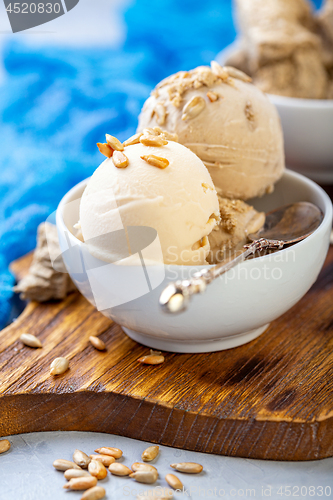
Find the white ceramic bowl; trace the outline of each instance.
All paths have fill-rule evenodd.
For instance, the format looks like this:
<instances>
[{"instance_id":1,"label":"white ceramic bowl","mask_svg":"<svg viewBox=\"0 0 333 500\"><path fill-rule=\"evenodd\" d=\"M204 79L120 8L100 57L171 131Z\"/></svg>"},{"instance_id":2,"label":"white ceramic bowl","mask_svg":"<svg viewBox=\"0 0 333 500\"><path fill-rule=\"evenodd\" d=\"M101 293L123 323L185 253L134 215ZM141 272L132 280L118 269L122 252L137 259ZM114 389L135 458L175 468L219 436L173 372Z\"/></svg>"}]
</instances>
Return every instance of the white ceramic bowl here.
<instances>
[{"instance_id":1,"label":"white ceramic bowl","mask_svg":"<svg viewBox=\"0 0 333 500\"><path fill-rule=\"evenodd\" d=\"M90 256L85 244L76 239L70 231L78 219L79 201L87 181L82 182L69 191L59 204L56 220L62 254L69 273L79 289L92 304L96 305L94 289L103 289L104 307L99 298L99 309L103 314L117 322L132 339L153 348L176 352L208 352L231 348L250 341L265 331L269 323L291 308L309 289L316 279L324 261L328 249L332 220L332 204L326 193L312 181L294 172L286 171L283 177L277 184L273 193L250 201L257 209L267 211L292 202L307 201L314 203L324 212L324 218L319 228L306 239L277 253L246 261L209 285L205 293L194 297L187 311L179 315L171 316L161 312L158 301L161 292L170 280L187 278L202 267L169 265L146 266L144 274L142 266L130 266L104 263ZM92 277L91 269L99 269ZM147 276L150 282L147 287Z\"/></svg>"},{"instance_id":2,"label":"white ceramic bowl","mask_svg":"<svg viewBox=\"0 0 333 500\"><path fill-rule=\"evenodd\" d=\"M333 100L323 100L294 98L268 94L269 99L276 107L279 113L283 130L286 161L287 166L305 175L318 182L326 184L333 183ZM238 46L237 41L220 52L216 58L219 63L223 65L227 59L234 51Z\"/></svg>"}]
</instances>

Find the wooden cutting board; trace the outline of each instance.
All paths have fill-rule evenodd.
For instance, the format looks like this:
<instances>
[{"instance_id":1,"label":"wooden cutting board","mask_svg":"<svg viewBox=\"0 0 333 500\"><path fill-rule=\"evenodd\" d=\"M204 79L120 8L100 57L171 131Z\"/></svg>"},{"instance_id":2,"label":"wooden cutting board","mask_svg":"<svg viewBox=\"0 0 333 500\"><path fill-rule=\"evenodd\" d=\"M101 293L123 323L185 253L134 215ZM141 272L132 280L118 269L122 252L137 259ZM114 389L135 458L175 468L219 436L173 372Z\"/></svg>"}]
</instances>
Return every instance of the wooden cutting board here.
<instances>
[{"instance_id":1,"label":"wooden cutting board","mask_svg":"<svg viewBox=\"0 0 333 500\"><path fill-rule=\"evenodd\" d=\"M18 320L0 333L0 436L37 431L73 430L107 432L195 451L241 457L282 460L309 460L333 456L333 251L331 247L323 269L317 281L305 297L287 313L273 323L264 334L247 345L221 352L205 354L166 354L164 364L156 366L141 365L136 359L150 351L128 338L118 326L98 312L77 292L61 302L44 304L30 303ZM59 355L70 359L70 370L56 378L49 375L50 362ZM43 349L33 349L22 345L18 338L23 331L35 334L43 343ZM12 267L19 279L27 272L31 257L27 256L14 263ZM99 335L107 345L107 352L96 351L87 340L90 335Z\"/></svg>"}]
</instances>

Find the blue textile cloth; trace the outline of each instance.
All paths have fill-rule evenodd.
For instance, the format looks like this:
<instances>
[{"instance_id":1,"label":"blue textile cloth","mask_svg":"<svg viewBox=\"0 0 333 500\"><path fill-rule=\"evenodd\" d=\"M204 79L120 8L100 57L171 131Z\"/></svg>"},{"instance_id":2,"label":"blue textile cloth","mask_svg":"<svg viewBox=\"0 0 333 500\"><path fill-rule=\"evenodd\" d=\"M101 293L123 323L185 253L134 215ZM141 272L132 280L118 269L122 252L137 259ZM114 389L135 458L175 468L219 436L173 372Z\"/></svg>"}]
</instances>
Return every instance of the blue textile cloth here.
<instances>
[{"instance_id":1,"label":"blue textile cloth","mask_svg":"<svg viewBox=\"0 0 333 500\"><path fill-rule=\"evenodd\" d=\"M41 48L37 50L12 42L5 47L4 62L8 76L0 91L1 143L0 162L0 328L4 325L9 312L14 279L8 269L8 263L34 248L37 226L55 210L62 196L74 185L91 174L102 160L95 143L104 141L106 131L124 140L135 131L138 114L151 89L163 78L177 71L189 69L201 64L208 64L220 50L233 41L235 34L231 11L231 0L142 0L137 0L124 14L127 30L126 41L120 49L83 50L77 49Z\"/></svg>"},{"instance_id":2,"label":"blue textile cloth","mask_svg":"<svg viewBox=\"0 0 333 500\"><path fill-rule=\"evenodd\" d=\"M4 63L8 76L0 91L1 126L0 181L0 328L4 326L9 313L14 279L8 269L9 263L35 247L37 225L55 210L62 196L76 183L92 174L102 160L95 143L104 140L104 134L108 132L124 140L135 131L138 115L144 101L158 81L174 72L209 63L216 53L233 40L235 35L231 14L231 0L159 0L155 2L148 0L137 0L124 14L127 30L126 41L119 50L111 50L107 47L97 50L46 48L33 49L11 41L5 48Z\"/></svg>"}]
</instances>

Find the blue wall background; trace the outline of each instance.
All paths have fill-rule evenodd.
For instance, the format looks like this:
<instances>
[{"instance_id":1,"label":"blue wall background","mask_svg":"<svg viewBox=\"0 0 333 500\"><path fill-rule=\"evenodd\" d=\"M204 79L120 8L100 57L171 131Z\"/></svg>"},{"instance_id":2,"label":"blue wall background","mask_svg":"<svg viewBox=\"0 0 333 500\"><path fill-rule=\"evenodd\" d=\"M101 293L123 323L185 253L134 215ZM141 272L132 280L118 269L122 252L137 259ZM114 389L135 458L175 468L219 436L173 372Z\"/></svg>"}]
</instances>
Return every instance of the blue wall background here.
<instances>
[{"instance_id":1,"label":"blue wall background","mask_svg":"<svg viewBox=\"0 0 333 500\"><path fill-rule=\"evenodd\" d=\"M123 140L135 132L137 116L150 91L161 79L174 72L209 63L220 50L233 41L235 33L232 17L231 0L157 0L138 0L123 13L128 30L125 43L117 50L104 49L96 51L52 48L32 49L12 41L5 46L4 63L8 76L0 91L1 128L0 177L0 328L4 325L9 314L14 279L8 269L9 263L35 247L37 225L55 210L60 199L73 185L92 174L102 160L95 143L103 140L107 131Z\"/></svg>"}]
</instances>

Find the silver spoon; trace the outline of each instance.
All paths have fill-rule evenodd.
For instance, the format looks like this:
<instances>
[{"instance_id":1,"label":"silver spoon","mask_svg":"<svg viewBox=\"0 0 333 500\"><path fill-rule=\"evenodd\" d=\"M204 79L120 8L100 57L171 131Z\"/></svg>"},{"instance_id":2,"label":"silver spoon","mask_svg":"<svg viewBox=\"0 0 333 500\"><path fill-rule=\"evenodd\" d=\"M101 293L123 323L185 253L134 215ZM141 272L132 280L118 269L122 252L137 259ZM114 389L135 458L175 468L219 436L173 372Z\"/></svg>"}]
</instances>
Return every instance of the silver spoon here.
<instances>
[{"instance_id":1,"label":"silver spoon","mask_svg":"<svg viewBox=\"0 0 333 500\"><path fill-rule=\"evenodd\" d=\"M204 269L194 274L192 279L172 282L164 289L160 296L159 303L163 310L168 313L178 313L186 310L192 295L204 292L207 285L220 276L258 251L265 249L282 249L285 245L289 245L297 242L305 238L315 231L323 219L323 215L320 209L311 203L307 202L299 202L281 207L266 214L266 218L264 226L256 233L248 235L248 238L252 243L244 245L244 251L235 257L226 261L224 261L211 268Z\"/></svg>"}]
</instances>

